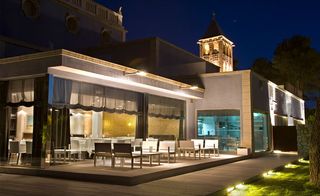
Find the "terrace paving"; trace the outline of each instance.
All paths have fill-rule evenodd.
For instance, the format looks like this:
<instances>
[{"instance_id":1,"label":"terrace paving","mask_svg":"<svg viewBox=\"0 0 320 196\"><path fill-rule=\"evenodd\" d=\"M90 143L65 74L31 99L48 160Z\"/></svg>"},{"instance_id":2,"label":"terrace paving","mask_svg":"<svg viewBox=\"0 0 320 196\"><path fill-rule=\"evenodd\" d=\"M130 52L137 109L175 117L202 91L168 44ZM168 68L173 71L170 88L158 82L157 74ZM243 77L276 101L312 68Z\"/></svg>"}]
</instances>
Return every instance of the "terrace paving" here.
<instances>
[{"instance_id":1,"label":"terrace paving","mask_svg":"<svg viewBox=\"0 0 320 196\"><path fill-rule=\"evenodd\" d=\"M262 157L253 158L197 171L153 181L133 186L116 185L88 182L83 182L68 180L28 176L5 174L0 174L0 195L96 195L100 194L111 195L196 195L205 195L212 194L232 184L244 181L255 176L259 175L265 171L282 166L290 162L297 160L299 156L292 154L270 154Z\"/></svg>"},{"instance_id":2,"label":"terrace paving","mask_svg":"<svg viewBox=\"0 0 320 196\"><path fill-rule=\"evenodd\" d=\"M164 160L160 165L153 163L153 166L149 166L149 162L144 162L143 169L138 168L139 163L135 164L134 169L131 169L129 160L127 159L123 166L120 167L118 163L114 169L110 165L112 160L106 160L104 166L102 160L97 160L97 167L93 167L93 160L84 160L60 165L52 166L46 169L41 169L24 167L13 165L0 167L0 172L11 174L18 174L65 179L83 181L95 182L113 184L126 185L130 186L170 177L192 172L238 161L248 159L248 156L241 156L221 154L217 158L217 156L209 158L194 159L193 157L180 158L175 162L168 163Z\"/></svg>"}]
</instances>

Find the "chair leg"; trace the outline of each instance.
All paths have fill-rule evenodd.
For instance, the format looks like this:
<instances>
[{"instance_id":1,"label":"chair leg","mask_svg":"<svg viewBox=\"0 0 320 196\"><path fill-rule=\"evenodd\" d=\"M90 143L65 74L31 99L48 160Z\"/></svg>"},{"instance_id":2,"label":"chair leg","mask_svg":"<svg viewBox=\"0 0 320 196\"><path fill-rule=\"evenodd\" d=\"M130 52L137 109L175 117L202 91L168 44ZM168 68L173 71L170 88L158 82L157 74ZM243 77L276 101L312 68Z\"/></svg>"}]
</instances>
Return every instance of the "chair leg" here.
<instances>
[{"instance_id":1,"label":"chair leg","mask_svg":"<svg viewBox=\"0 0 320 196\"><path fill-rule=\"evenodd\" d=\"M111 159L111 167L114 168L115 166L115 157L112 156Z\"/></svg>"},{"instance_id":2,"label":"chair leg","mask_svg":"<svg viewBox=\"0 0 320 196\"><path fill-rule=\"evenodd\" d=\"M8 160L8 164L10 164L11 154L12 153L9 153Z\"/></svg>"},{"instance_id":3,"label":"chair leg","mask_svg":"<svg viewBox=\"0 0 320 196\"><path fill-rule=\"evenodd\" d=\"M20 153L16 153L18 154L17 159L16 165L17 164L18 165L20 157Z\"/></svg>"},{"instance_id":4,"label":"chair leg","mask_svg":"<svg viewBox=\"0 0 320 196\"><path fill-rule=\"evenodd\" d=\"M131 169L133 169L134 158L132 156L131 159Z\"/></svg>"},{"instance_id":5,"label":"chair leg","mask_svg":"<svg viewBox=\"0 0 320 196\"><path fill-rule=\"evenodd\" d=\"M140 169L142 169L142 156L140 156ZM159 164L160 162L160 156L159 158Z\"/></svg>"}]
</instances>

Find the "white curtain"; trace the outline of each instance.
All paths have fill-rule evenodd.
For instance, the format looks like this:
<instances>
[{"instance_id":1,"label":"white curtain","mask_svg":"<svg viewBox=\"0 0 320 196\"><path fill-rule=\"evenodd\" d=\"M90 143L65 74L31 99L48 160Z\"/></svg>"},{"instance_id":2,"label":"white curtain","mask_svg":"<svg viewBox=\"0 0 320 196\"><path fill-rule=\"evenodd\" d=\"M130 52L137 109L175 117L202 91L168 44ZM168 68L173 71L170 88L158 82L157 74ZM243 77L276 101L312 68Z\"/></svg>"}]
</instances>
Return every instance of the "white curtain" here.
<instances>
[{"instance_id":1,"label":"white curtain","mask_svg":"<svg viewBox=\"0 0 320 196\"><path fill-rule=\"evenodd\" d=\"M184 101L163 97L151 95L149 95L149 97L148 112L150 116L166 118L179 118L184 117Z\"/></svg>"},{"instance_id":2,"label":"white curtain","mask_svg":"<svg viewBox=\"0 0 320 196\"><path fill-rule=\"evenodd\" d=\"M9 81L7 101L11 103L28 102L33 102L34 100L34 79L22 79L20 80L13 80Z\"/></svg>"},{"instance_id":3,"label":"white curtain","mask_svg":"<svg viewBox=\"0 0 320 196\"><path fill-rule=\"evenodd\" d=\"M102 86L94 84L87 83L68 80L59 78L55 78L54 80L63 80L69 82L55 82L54 90L55 94L54 100L54 104L58 103L63 100L65 106L73 108L81 108L87 110L104 111L126 113L137 113L138 111L137 105L138 99L138 94L134 92Z\"/></svg>"}]
</instances>

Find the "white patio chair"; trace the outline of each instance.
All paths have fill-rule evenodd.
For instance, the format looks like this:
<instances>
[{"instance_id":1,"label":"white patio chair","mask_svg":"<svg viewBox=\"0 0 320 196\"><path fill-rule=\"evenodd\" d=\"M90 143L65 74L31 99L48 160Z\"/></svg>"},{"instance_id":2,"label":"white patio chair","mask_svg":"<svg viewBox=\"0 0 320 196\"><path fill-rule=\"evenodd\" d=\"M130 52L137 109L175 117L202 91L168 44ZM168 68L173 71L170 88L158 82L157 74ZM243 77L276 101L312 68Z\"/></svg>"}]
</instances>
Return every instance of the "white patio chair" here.
<instances>
[{"instance_id":1,"label":"white patio chair","mask_svg":"<svg viewBox=\"0 0 320 196\"><path fill-rule=\"evenodd\" d=\"M69 161L73 156L73 161L77 160L76 159L76 155L78 155L78 158L81 159L81 152L82 154L81 150L80 141L77 139L73 139L72 141L71 139L70 148L65 151L67 152L69 156Z\"/></svg>"},{"instance_id":2,"label":"white patio chair","mask_svg":"<svg viewBox=\"0 0 320 196\"><path fill-rule=\"evenodd\" d=\"M9 146L10 146L9 159L8 157L9 164L12 156L12 154L15 154L17 157L16 164L18 165L20 157L20 142L18 141L10 141Z\"/></svg>"},{"instance_id":3,"label":"white patio chair","mask_svg":"<svg viewBox=\"0 0 320 196\"><path fill-rule=\"evenodd\" d=\"M196 155L198 152L199 156L199 160L201 157L201 150L198 146L197 149L194 144L194 141L186 140L180 140L179 143L179 157L182 152L185 158L185 153L188 153L190 158L190 153L193 153L195 159L196 159Z\"/></svg>"},{"instance_id":4,"label":"white patio chair","mask_svg":"<svg viewBox=\"0 0 320 196\"><path fill-rule=\"evenodd\" d=\"M142 145L143 139L141 138L138 138L134 139L131 143L132 148L133 146L133 151L137 151L137 149L142 147Z\"/></svg>"},{"instance_id":5,"label":"white patio chair","mask_svg":"<svg viewBox=\"0 0 320 196\"><path fill-rule=\"evenodd\" d=\"M172 141L166 140L168 141L160 141L159 144L159 148L158 152L160 152L162 154L166 154L168 158L168 163L170 163L170 155L174 155L174 162L176 162L176 141Z\"/></svg>"},{"instance_id":6,"label":"white patio chair","mask_svg":"<svg viewBox=\"0 0 320 196\"><path fill-rule=\"evenodd\" d=\"M211 154L211 152L212 150L214 157L217 151L218 157L219 155L219 141L216 139L206 139L205 141L204 152L208 151L209 153L209 158Z\"/></svg>"},{"instance_id":7,"label":"white patio chair","mask_svg":"<svg viewBox=\"0 0 320 196\"><path fill-rule=\"evenodd\" d=\"M27 161L29 159L31 163L32 151L32 141L26 141L26 155Z\"/></svg>"},{"instance_id":8,"label":"white patio chair","mask_svg":"<svg viewBox=\"0 0 320 196\"><path fill-rule=\"evenodd\" d=\"M142 151L145 152L157 152L158 148L158 142L157 140L153 140L151 141L143 141L142 144Z\"/></svg>"},{"instance_id":9,"label":"white patio chair","mask_svg":"<svg viewBox=\"0 0 320 196\"><path fill-rule=\"evenodd\" d=\"M194 142L195 149L198 149L200 152L201 153L205 154L204 153L204 148L203 150L204 146L204 139L192 139L190 140Z\"/></svg>"}]
</instances>

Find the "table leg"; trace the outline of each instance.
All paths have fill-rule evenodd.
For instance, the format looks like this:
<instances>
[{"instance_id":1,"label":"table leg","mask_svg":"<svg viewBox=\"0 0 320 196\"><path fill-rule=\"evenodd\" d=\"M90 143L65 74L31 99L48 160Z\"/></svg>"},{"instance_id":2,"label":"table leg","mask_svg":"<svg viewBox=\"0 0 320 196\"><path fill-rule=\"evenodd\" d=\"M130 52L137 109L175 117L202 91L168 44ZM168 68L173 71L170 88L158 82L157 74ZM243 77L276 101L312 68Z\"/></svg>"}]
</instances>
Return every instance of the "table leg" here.
<instances>
[{"instance_id":1,"label":"table leg","mask_svg":"<svg viewBox=\"0 0 320 196\"><path fill-rule=\"evenodd\" d=\"M64 155L64 159L63 161L65 164L66 160L66 156L67 154L65 150L63 154Z\"/></svg>"},{"instance_id":2,"label":"table leg","mask_svg":"<svg viewBox=\"0 0 320 196\"><path fill-rule=\"evenodd\" d=\"M152 155L149 155L149 165L152 166Z\"/></svg>"},{"instance_id":3,"label":"table leg","mask_svg":"<svg viewBox=\"0 0 320 196\"><path fill-rule=\"evenodd\" d=\"M53 163L55 165L57 157L57 155L54 151L54 155L52 156L54 156Z\"/></svg>"}]
</instances>

